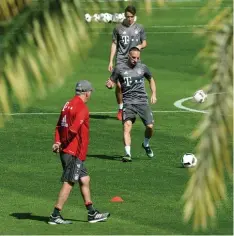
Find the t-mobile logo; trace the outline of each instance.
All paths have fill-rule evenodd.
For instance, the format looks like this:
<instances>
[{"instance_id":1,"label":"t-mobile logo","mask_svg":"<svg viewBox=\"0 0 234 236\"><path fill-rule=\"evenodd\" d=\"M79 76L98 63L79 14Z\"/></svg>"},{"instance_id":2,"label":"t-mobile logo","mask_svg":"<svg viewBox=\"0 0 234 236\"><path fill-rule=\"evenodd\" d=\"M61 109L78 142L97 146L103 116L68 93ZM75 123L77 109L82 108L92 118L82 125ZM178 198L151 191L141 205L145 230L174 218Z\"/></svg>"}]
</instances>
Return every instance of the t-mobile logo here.
<instances>
[{"instance_id":1,"label":"t-mobile logo","mask_svg":"<svg viewBox=\"0 0 234 236\"><path fill-rule=\"evenodd\" d=\"M126 36L122 36L122 41L125 43L123 44L128 44L129 42L129 36L125 35Z\"/></svg>"}]
</instances>

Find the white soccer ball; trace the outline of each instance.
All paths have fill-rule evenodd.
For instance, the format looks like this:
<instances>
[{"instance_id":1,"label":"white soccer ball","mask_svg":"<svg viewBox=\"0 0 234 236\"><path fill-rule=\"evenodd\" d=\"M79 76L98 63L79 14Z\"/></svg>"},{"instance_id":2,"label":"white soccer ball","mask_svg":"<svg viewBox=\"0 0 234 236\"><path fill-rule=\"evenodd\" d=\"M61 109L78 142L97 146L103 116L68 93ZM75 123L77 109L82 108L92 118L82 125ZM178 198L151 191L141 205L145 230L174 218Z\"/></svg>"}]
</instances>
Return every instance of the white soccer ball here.
<instances>
[{"instance_id":1,"label":"white soccer ball","mask_svg":"<svg viewBox=\"0 0 234 236\"><path fill-rule=\"evenodd\" d=\"M116 23L119 22L119 14L118 13L114 13L112 19L112 21Z\"/></svg>"},{"instance_id":2,"label":"white soccer ball","mask_svg":"<svg viewBox=\"0 0 234 236\"><path fill-rule=\"evenodd\" d=\"M118 22L122 23L123 22L125 18L125 14L123 13L118 14L118 15L117 19L118 17Z\"/></svg>"},{"instance_id":3,"label":"white soccer ball","mask_svg":"<svg viewBox=\"0 0 234 236\"><path fill-rule=\"evenodd\" d=\"M181 160L181 164L182 162L183 167L188 168L196 166L197 162L197 159L194 154L190 153L186 153L186 155L185 153Z\"/></svg>"},{"instance_id":4,"label":"white soccer ball","mask_svg":"<svg viewBox=\"0 0 234 236\"><path fill-rule=\"evenodd\" d=\"M94 14L93 17L92 17L94 22L99 22L100 20L100 15L98 14Z\"/></svg>"},{"instance_id":5,"label":"white soccer ball","mask_svg":"<svg viewBox=\"0 0 234 236\"><path fill-rule=\"evenodd\" d=\"M113 18L113 15L109 13L105 13L106 22L109 23L111 23Z\"/></svg>"},{"instance_id":6,"label":"white soccer ball","mask_svg":"<svg viewBox=\"0 0 234 236\"><path fill-rule=\"evenodd\" d=\"M88 22L88 23L92 21L92 16L90 14L86 13L85 16L85 21Z\"/></svg>"},{"instance_id":7,"label":"white soccer ball","mask_svg":"<svg viewBox=\"0 0 234 236\"><path fill-rule=\"evenodd\" d=\"M106 18L105 13L100 13L99 17L100 15L100 22L105 22L106 20Z\"/></svg>"},{"instance_id":8,"label":"white soccer ball","mask_svg":"<svg viewBox=\"0 0 234 236\"><path fill-rule=\"evenodd\" d=\"M203 90L199 90L195 92L193 98L196 102L201 103L202 103L206 100L207 96L207 95Z\"/></svg>"}]
</instances>

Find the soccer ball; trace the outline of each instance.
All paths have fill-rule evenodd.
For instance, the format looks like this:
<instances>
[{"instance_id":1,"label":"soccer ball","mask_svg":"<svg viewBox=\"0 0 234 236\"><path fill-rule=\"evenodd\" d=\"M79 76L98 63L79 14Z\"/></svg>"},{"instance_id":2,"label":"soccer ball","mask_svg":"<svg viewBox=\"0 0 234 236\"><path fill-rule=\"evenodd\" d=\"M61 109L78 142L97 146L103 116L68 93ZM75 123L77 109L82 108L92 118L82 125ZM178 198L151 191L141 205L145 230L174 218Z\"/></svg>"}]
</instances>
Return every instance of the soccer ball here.
<instances>
[{"instance_id":1,"label":"soccer ball","mask_svg":"<svg viewBox=\"0 0 234 236\"><path fill-rule=\"evenodd\" d=\"M120 23L124 21L125 17L125 14L123 13L118 14L118 15L117 19L118 17L118 22L120 22Z\"/></svg>"},{"instance_id":2,"label":"soccer ball","mask_svg":"<svg viewBox=\"0 0 234 236\"><path fill-rule=\"evenodd\" d=\"M186 153L186 155L185 153L181 160L181 164L182 162L183 167L188 168L196 166L197 162L197 159L194 154L190 153Z\"/></svg>"},{"instance_id":3,"label":"soccer ball","mask_svg":"<svg viewBox=\"0 0 234 236\"><path fill-rule=\"evenodd\" d=\"M104 23L108 23L112 22L112 14L107 13L103 13L103 15L101 15L101 18Z\"/></svg>"},{"instance_id":4,"label":"soccer ball","mask_svg":"<svg viewBox=\"0 0 234 236\"><path fill-rule=\"evenodd\" d=\"M100 13L99 17L100 15L100 22L105 22L106 21L105 17L106 19L105 14L106 13Z\"/></svg>"},{"instance_id":5,"label":"soccer ball","mask_svg":"<svg viewBox=\"0 0 234 236\"><path fill-rule=\"evenodd\" d=\"M86 13L85 16L86 23L87 21L88 23L92 21L92 16L90 14Z\"/></svg>"},{"instance_id":6,"label":"soccer ball","mask_svg":"<svg viewBox=\"0 0 234 236\"><path fill-rule=\"evenodd\" d=\"M113 15L109 13L105 13L105 18L107 23L111 23L113 18Z\"/></svg>"},{"instance_id":7,"label":"soccer ball","mask_svg":"<svg viewBox=\"0 0 234 236\"><path fill-rule=\"evenodd\" d=\"M118 23L120 19L119 18L119 14L118 13L114 13L112 19L113 22Z\"/></svg>"},{"instance_id":8,"label":"soccer ball","mask_svg":"<svg viewBox=\"0 0 234 236\"><path fill-rule=\"evenodd\" d=\"M206 100L207 96L207 95L203 90L199 90L195 92L193 98L196 102L201 103L202 103Z\"/></svg>"},{"instance_id":9,"label":"soccer ball","mask_svg":"<svg viewBox=\"0 0 234 236\"><path fill-rule=\"evenodd\" d=\"M95 22L99 22L100 20L100 15L98 14L94 14L93 17L92 17Z\"/></svg>"}]
</instances>

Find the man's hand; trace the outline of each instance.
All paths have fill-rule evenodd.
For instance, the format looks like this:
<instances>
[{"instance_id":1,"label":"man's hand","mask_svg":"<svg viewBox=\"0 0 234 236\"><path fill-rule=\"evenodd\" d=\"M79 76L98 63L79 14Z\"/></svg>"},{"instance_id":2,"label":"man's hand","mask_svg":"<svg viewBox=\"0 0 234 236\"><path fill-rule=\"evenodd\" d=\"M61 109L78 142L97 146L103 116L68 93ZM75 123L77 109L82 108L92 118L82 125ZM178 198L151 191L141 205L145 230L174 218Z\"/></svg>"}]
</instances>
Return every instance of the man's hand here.
<instances>
[{"instance_id":1,"label":"man's hand","mask_svg":"<svg viewBox=\"0 0 234 236\"><path fill-rule=\"evenodd\" d=\"M61 150L61 143L55 143L54 145L53 143L52 150L54 153L59 153Z\"/></svg>"},{"instance_id":2,"label":"man's hand","mask_svg":"<svg viewBox=\"0 0 234 236\"><path fill-rule=\"evenodd\" d=\"M157 101L156 95L154 94L152 94L151 97L151 104L155 104Z\"/></svg>"},{"instance_id":3,"label":"man's hand","mask_svg":"<svg viewBox=\"0 0 234 236\"><path fill-rule=\"evenodd\" d=\"M108 89L112 89L114 87L115 83L110 79L109 78L106 82L106 86Z\"/></svg>"},{"instance_id":4,"label":"man's hand","mask_svg":"<svg viewBox=\"0 0 234 236\"><path fill-rule=\"evenodd\" d=\"M135 46L140 50L142 49L142 46L140 45Z\"/></svg>"},{"instance_id":5,"label":"man's hand","mask_svg":"<svg viewBox=\"0 0 234 236\"><path fill-rule=\"evenodd\" d=\"M108 71L111 72L112 72L113 68L113 64L114 63L110 62L108 67Z\"/></svg>"}]
</instances>

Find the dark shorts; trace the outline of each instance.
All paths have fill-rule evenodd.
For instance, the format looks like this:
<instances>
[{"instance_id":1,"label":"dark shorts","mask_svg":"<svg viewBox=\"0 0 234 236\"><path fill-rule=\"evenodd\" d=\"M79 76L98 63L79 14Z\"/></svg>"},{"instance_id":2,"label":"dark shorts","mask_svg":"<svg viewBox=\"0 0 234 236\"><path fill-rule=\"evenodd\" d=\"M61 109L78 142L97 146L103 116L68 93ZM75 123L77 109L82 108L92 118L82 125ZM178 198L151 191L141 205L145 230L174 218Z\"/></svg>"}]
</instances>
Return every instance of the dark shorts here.
<instances>
[{"instance_id":1,"label":"dark shorts","mask_svg":"<svg viewBox=\"0 0 234 236\"><path fill-rule=\"evenodd\" d=\"M155 123L154 122L152 111L149 105L147 104L124 104L123 109L123 115L122 119L123 125L126 121L131 120L133 124L134 123L136 119L136 115L140 115L139 116L144 124L145 126L151 124Z\"/></svg>"},{"instance_id":2,"label":"dark shorts","mask_svg":"<svg viewBox=\"0 0 234 236\"><path fill-rule=\"evenodd\" d=\"M79 182L80 178L87 176L88 176L87 170L84 165L84 162L82 161L78 158L69 154L65 153L61 153L60 156L61 161L63 169L63 173L61 179L62 182L69 182L74 183Z\"/></svg>"}]
</instances>

